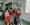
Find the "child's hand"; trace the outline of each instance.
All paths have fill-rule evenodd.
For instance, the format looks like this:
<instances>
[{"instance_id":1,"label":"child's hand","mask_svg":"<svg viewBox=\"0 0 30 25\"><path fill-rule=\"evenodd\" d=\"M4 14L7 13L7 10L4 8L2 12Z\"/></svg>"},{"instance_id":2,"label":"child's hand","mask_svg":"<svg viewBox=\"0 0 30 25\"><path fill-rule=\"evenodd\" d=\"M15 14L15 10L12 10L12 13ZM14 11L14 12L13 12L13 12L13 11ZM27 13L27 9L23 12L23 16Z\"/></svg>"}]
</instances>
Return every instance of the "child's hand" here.
<instances>
[{"instance_id":1,"label":"child's hand","mask_svg":"<svg viewBox=\"0 0 30 25\"><path fill-rule=\"evenodd\" d=\"M6 19L6 21L7 21L7 20Z\"/></svg>"}]
</instances>

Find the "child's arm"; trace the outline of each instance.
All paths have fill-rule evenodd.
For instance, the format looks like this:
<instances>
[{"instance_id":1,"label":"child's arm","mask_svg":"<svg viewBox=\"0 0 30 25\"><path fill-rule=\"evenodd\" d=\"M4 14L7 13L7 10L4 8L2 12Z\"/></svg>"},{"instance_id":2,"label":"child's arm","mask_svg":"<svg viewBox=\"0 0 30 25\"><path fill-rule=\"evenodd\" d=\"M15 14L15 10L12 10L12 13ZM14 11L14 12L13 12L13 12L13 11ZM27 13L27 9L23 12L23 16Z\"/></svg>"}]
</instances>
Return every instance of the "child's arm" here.
<instances>
[{"instance_id":1,"label":"child's arm","mask_svg":"<svg viewBox=\"0 0 30 25\"><path fill-rule=\"evenodd\" d=\"M9 18L10 18L10 14L9 13ZM10 20L12 19L8 19Z\"/></svg>"},{"instance_id":2,"label":"child's arm","mask_svg":"<svg viewBox=\"0 0 30 25\"><path fill-rule=\"evenodd\" d=\"M18 14L20 14L18 18L18 20L21 15L21 12Z\"/></svg>"},{"instance_id":3,"label":"child's arm","mask_svg":"<svg viewBox=\"0 0 30 25\"><path fill-rule=\"evenodd\" d=\"M16 18L16 22L18 19L18 18ZM17 15L15 16L17 17Z\"/></svg>"},{"instance_id":4,"label":"child's arm","mask_svg":"<svg viewBox=\"0 0 30 25\"><path fill-rule=\"evenodd\" d=\"M6 19L6 15L4 14L5 15L5 19Z\"/></svg>"},{"instance_id":5,"label":"child's arm","mask_svg":"<svg viewBox=\"0 0 30 25\"><path fill-rule=\"evenodd\" d=\"M16 22L18 20L16 17Z\"/></svg>"},{"instance_id":6,"label":"child's arm","mask_svg":"<svg viewBox=\"0 0 30 25\"><path fill-rule=\"evenodd\" d=\"M9 20L11 20L11 19L9 15Z\"/></svg>"},{"instance_id":7,"label":"child's arm","mask_svg":"<svg viewBox=\"0 0 30 25\"><path fill-rule=\"evenodd\" d=\"M16 20L17 22L17 19Z\"/></svg>"},{"instance_id":8,"label":"child's arm","mask_svg":"<svg viewBox=\"0 0 30 25\"><path fill-rule=\"evenodd\" d=\"M14 11L13 14L14 16Z\"/></svg>"}]
</instances>

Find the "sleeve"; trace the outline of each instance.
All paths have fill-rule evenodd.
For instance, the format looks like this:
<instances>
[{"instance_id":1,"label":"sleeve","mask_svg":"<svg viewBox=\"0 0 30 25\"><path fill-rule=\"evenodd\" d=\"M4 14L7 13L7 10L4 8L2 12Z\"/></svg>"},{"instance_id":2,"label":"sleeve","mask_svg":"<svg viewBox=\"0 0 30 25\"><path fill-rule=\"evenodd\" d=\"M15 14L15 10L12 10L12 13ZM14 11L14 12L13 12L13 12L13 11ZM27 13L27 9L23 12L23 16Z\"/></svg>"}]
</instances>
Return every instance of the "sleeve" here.
<instances>
[{"instance_id":1,"label":"sleeve","mask_svg":"<svg viewBox=\"0 0 30 25\"><path fill-rule=\"evenodd\" d=\"M10 16L10 12L9 10L9 14Z\"/></svg>"},{"instance_id":2,"label":"sleeve","mask_svg":"<svg viewBox=\"0 0 30 25\"><path fill-rule=\"evenodd\" d=\"M20 15L21 17L21 13L20 11Z\"/></svg>"}]
</instances>

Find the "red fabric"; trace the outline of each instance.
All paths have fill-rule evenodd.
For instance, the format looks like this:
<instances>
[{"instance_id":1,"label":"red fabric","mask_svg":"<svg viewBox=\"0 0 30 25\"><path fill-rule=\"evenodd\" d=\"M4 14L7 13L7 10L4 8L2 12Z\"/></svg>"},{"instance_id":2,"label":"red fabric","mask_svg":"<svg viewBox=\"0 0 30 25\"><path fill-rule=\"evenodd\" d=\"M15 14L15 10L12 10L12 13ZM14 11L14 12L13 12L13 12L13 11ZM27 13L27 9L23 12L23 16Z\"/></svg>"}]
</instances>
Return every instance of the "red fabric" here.
<instances>
[{"instance_id":1,"label":"red fabric","mask_svg":"<svg viewBox=\"0 0 30 25\"><path fill-rule=\"evenodd\" d=\"M5 22L11 22L10 21L10 20L9 16L6 16ZM6 20L7 20L8 21L6 21Z\"/></svg>"},{"instance_id":2,"label":"red fabric","mask_svg":"<svg viewBox=\"0 0 30 25\"><path fill-rule=\"evenodd\" d=\"M16 24L14 25L19 25L17 24Z\"/></svg>"},{"instance_id":3,"label":"red fabric","mask_svg":"<svg viewBox=\"0 0 30 25\"><path fill-rule=\"evenodd\" d=\"M21 17L21 13L20 11L20 15Z\"/></svg>"},{"instance_id":4,"label":"red fabric","mask_svg":"<svg viewBox=\"0 0 30 25\"><path fill-rule=\"evenodd\" d=\"M18 13L17 14L18 17L20 15L21 17L21 13L22 12Z\"/></svg>"},{"instance_id":5,"label":"red fabric","mask_svg":"<svg viewBox=\"0 0 30 25\"><path fill-rule=\"evenodd\" d=\"M14 14L14 12L10 12L9 10L9 14L12 15Z\"/></svg>"},{"instance_id":6,"label":"red fabric","mask_svg":"<svg viewBox=\"0 0 30 25\"><path fill-rule=\"evenodd\" d=\"M9 16L9 11L7 14L5 11L5 15L8 16Z\"/></svg>"}]
</instances>

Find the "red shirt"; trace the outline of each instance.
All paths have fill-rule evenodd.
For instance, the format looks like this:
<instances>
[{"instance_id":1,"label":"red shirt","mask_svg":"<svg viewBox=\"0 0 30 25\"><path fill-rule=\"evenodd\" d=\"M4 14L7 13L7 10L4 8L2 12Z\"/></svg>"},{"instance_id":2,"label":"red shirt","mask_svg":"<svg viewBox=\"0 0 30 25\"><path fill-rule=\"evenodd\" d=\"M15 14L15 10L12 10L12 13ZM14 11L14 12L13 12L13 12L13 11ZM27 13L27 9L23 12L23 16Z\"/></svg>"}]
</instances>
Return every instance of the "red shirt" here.
<instances>
[{"instance_id":1,"label":"red shirt","mask_svg":"<svg viewBox=\"0 0 30 25\"><path fill-rule=\"evenodd\" d=\"M16 14L18 15L16 16L21 16L21 12Z\"/></svg>"},{"instance_id":2,"label":"red shirt","mask_svg":"<svg viewBox=\"0 0 30 25\"><path fill-rule=\"evenodd\" d=\"M12 15L14 14L14 12L10 12L9 10L9 14Z\"/></svg>"}]
</instances>

